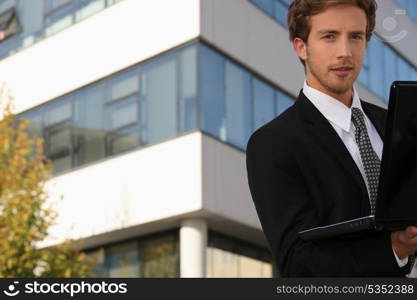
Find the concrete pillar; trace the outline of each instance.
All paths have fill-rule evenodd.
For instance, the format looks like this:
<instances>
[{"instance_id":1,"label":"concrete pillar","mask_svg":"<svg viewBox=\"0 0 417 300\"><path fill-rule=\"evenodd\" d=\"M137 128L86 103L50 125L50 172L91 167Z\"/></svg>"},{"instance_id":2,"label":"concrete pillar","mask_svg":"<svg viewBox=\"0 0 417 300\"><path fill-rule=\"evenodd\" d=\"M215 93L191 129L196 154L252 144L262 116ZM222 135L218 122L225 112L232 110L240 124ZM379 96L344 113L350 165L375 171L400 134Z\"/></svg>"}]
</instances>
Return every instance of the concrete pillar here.
<instances>
[{"instance_id":1,"label":"concrete pillar","mask_svg":"<svg viewBox=\"0 0 417 300\"><path fill-rule=\"evenodd\" d=\"M180 277L192 277L201 278L206 276L206 259L207 237L207 222L203 219L187 219L181 222L180 235Z\"/></svg>"}]
</instances>

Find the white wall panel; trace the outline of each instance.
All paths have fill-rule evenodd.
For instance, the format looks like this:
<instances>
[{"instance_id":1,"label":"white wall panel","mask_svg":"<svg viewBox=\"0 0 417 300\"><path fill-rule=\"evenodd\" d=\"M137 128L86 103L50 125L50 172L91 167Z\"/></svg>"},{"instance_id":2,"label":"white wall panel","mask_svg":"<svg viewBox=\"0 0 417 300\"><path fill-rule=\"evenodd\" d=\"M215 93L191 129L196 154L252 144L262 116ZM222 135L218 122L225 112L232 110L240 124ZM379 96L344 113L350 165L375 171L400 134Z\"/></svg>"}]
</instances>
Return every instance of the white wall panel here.
<instances>
[{"instance_id":1,"label":"white wall panel","mask_svg":"<svg viewBox=\"0 0 417 300\"><path fill-rule=\"evenodd\" d=\"M0 61L0 81L6 82L12 90L16 100L16 112L22 111L68 92L174 47L198 36L199 32L199 0L183 0L179 1L163 0L125 0L18 53Z\"/></svg>"},{"instance_id":2,"label":"white wall panel","mask_svg":"<svg viewBox=\"0 0 417 300\"><path fill-rule=\"evenodd\" d=\"M50 200L58 214L57 225L52 228L50 242L56 239L85 237L100 234L114 230L142 224L198 210L202 207L201 133L196 132L191 134L173 139L169 141L90 165L55 177L49 181L47 186L50 196ZM63 199L59 200L61 194Z\"/></svg>"}]
</instances>

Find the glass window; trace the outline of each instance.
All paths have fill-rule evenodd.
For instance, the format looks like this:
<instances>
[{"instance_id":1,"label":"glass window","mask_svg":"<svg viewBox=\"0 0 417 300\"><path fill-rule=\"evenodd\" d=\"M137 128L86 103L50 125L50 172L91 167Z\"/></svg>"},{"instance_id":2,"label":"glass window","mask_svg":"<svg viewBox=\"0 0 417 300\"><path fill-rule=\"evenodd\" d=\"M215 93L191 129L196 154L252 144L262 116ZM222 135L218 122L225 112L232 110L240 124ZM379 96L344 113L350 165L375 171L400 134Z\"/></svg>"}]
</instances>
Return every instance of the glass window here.
<instances>
[{"instance_id":1,"label":"glass window","mask_svg":"<svg viewBox=\"0 0 417 300\"><path fill-rule=\"evenodd\" d=\"M63 150L67 150L71 145L71 128L67 126L60 126L57 128L55 128L49 132L48 139L49 137L48 144L48 151L50 154L54 154Z\"/></svg>"},{"instance_id":2,"label":"glass window","mask_svg":"<svg viewBox=\"0 0 417 300\"><path fill-rule=\"evenodd\" d=\"M107 139L108 143L108 151L109 155L111 155L126 151L135 148L141 144L140 136L139 135L139 130L137 126L131 126L115 132L108 134Z\"/></svg>"},{"instance_id":3,"label":"glass window","mask_svg":"<svg viewBox=\"0 0 417 300\"><path fill-rule=\"evenodd\" d=\"M214 234L210 234L208 247L206 252L207 260L206 276L209 277L234 278L253 277L251 278L273 277L274 271L271 256L268 251L255 246L253 246L220 236Z\"/></svg>"},{"instance_id":4,"label":"glass window","mask_svg":"<svg viewBox=\"0 0 417 300\"><path fill-rule=\"evenodd\" d=\"M285 111L287 109L294 104L294 99L286 94L279 91L276 91L276 115L278 115Z\"/></svg>"},{"instance_id":5,"label":"glass window","mask_svg":"<svg viewBox=\"0 0 417 300\"><path fill-rule=\"evenodd\" d=\"M224 84L225 80L224 73L225 58L214 51L203 45L200 46L200 68L199 85L201 117L200 125L203 130L223 140L226 140L225 119Z\"/></svg>"},{"instance_id":6,"label":"glass window","mask_svg":"<svg viewBox=\"0 0 417 300\"><path fill-rule=\"evenodd\" d=\"M369 70L363 67L362 68L357 80L365 86L368 86L369 84Z\"/></svg>"},{"instance_id":7,"label":"glass window","mask_svg":"<svg viewBox=\"0 0 417 300\"><path fill-rule=\"evenodd\" d=\"M72 3L70 2L74 0L45 0L45 9L47 13L51 11L55 10L60 7L62 7L66 5Z\"/></svg>"},{"instance_id":8,"label":"glass window","mask_svg":"<svg viewBox=\"0 0 417 300\"><path fill-rule=\"evenodd\" d=\"M138 97L135 95L133 95L116 102L112 102L107 109L108 114L107 119L107 130L111 131L116 130L129 125L132 125L138 122Z\"/></svg>"},{"instance_id":9,"label":"glass window","mask_svg":"<svg viewBox=\"0 0 417 300\"><path fill-rule=\"evenodd\" d=\"M376 93L379 97L384 98L384 86L385 82L384 63L384 57L383 44L377 37L373 37L369 43L370 51L371 55L369 56L370 64L370 72L369 76L370 82L370 89Z\"/></svg>"},{"instance_id":10,"label":"glass window","mask_svg":"<svg viewBox=\"0 0 417 300\"><path fill-rule=\"evenodd\" d=\"M59 173L66 170L70 169L72 165L71 151L72 145L71 139L72 137L72 133L69 124L58 124L60 125L51 126L45 130L46 150L46 155L51 159L54 173Z\"/></svg>"},{"instance_id":11,"label":"glass window","mask_svg":"<svg viewBox=\"0 0 417 300\"><path fill-rule=\"evenodd\" d=\"M45 126L49 126L66 121L71 119L72 113L71 96L68 96L55 101L45 106L45 114L44 118Z\"/></svg>"},{"instance_id":12,"label":"glass window","mask_svg":"<svg viewBox=\"0 0 417 300\"><path fill-rule=\"evenodd\" d=\"M179 55L181 72L180 70L180 95L179 104L180 132L182 133L196 128L197 126L196 98L197 92L197 46L191 46L181 51Z\"/></svg>"},{"instance_id":13,"label":"glass window","mask_svg":"<svg viewBox=\"0 0 417 300\"><path fill-rule=\"evenodd\" d=\"M19 33L21 30L20 21L19 23L17 12L16 14L16 9L13 7L5 11L0 11L0 42L13 36Z\"/></svg>"},{"instance_id":14,"label":"glass window","mask_svg":"<svg viewBox=\"0 0 417 300\"><path fill-rule=\"evenodd\" d=\"M252 131L252 127L251 92L251 87L250 82L251 78L249 73L231 62L227 61L225 69L225 91L226 113L226 136L227 141L241 148L246 148L247 141Z\"/></svg>"},{"instance_id":15,"label":"glass window","mask_svg":"<svg viewBox=\"0 0 417 300\"><path fill-rule=\"evenodd\" d=\"M108 271L108 276L111 277L127 278L132 277L139 277L139 263L138 246L137 242L128 243L109 247L106 251L106 267Z\"/></svg>"},{"instance_id":16,"label":"glass window","mask_svg":"<svg viewBox=\"0 0 417 300\"><path fill-rule=\"evenodd\" d=\"M147 121L146 119L147 133L147 138L149 143L160 141L177 135L177 69L175 57L169 56L157 60L145 66L141 77L143 89L141 95L144 99L146 103Z\"/></svg>"},{"instance_id":17,"label":"glass window","mask_svg":"<svg viewBox=\"0 0 417 300\"><path fill-rule=\"evenodd\" d=\"M87 262L92 262L91 277L99 278L108 277L108 273L106 268L105 255L105 249L103 248L99 248L99 249L91 251L86 253L86 258Z\"/></svg>"},{"instance_id":18,"label":"glass window","mask_svg":"<svg viewBox=\"0 0 417 300\"><path fill-rule=\"evenodd\" d=\"M104 8L122 0L39 0L35 1L25 0L0 0L0 13L12 7L16 7L19 21L17 25L21 25L15 35L2 42L2 47L0 47L0 59L12 54L34 44L45 37L57 32L104 9Z\"/></svg>"},{"instance_id":19,"label":"glass window","mask_svg":"<svg viewBox=\"0 0 417 300\"><path fill-rule=\"evenodd\" d=\"M162 277L166 278L171 277L179 277L179 255L178 242L175 235L171 235L158 238L152 238L144 240L139 243L140 267L140 277Z\"/></svg>"},{"instance_id":20,"label":"glass window","mask_svg":"<svg viewBox=\"0 0 417 300\"><path fill-rule=\"evenodd\" d=\"M29 122L27 129L28 133L31 137L41 137L43 136L42 129L43 131L42 120L42 113L41 109L35 109L30 111L23 114L23 118L28 120Z\"/></svg>"},{"instance_id":21,"label":"glass window","mask_svg":"<svg viewBox=\"0 0 417 300\"><path fill-rule=\"evenodd\" d=\"M407 11L407 15L409 15L416 23L417 21L417 2L414 0L399 0L395 1L399 4L399 6Z\"/></svg>"},{"instance_id":22,"label":"glass window","mask_svg":"<svg viewBox=\"0 0 417 300\"><path fill-rule=\"evenodd\" d=\"M414 22L417 22L417 1L413 0L409 0L410 5L409 12L408 12L410 16L414 19Z\"/></svg>"},{"instance_id":23,"label":"glass window","mask_svg":"<svg viewBox=\"0 0 417 300\"><path fill-rule=\"evenodd\" d=\"M104 157L104 138L105 134L104 130L103 117L104 87L104 83L100 83L79 91L75 94L74 107L74 131L77 147L75 153L75 165L79 166L99 159Z\"/></svg>"},{"instance_id":24,"label":"glass window","mask_svg":"<svg viewBox=\"0 0 417 300\"><path fill-rule=\"evenodd\" d=\"M416 81L417 81L417 69L412 69L411 72L411 76L410 74L411 80Z\"/></svg>"},{"instance_id":25,"label":"glass window","mask_svg":"<svg viewBox=\"0 0 417 300\"><path fill-rule=\"evenodd\" d=\"M278 22L286 27L287 27L287 18L288 6L283 3L282 1L278 0L274 0L274 16L275 18Z\"/></svg>"},{"instance_id":26,"label":"glass window","mask_svg":"<svg viewBox=\"0 0 417 300\"><path fill-rule=\"evenodd\" d=\"M51 160L53 167L53 173L56 174L63 172L67 170L71 169L71 157L69 153L70 152L66 152L61 155L58 156L54 156L48 155Z\"/></svg>"},{"instance_id":27,"label":"glass window","mask_svg":"<svg viewBox=\"0 0 417 300\"><path fill-rule=\"evenodd\" d=\"M133 241L105 247L87 252L87 260L93 263L92 273L92 277L121 277L125 278L130 277L158 277L162 278L175 277L179 277L179 255L178 230L176 233L172 233L142 238L138 241Z\"/></svg>"},{"instance_id":28,"label":"glass window","mask_svg":"<svg viewBox=\"0 0 417 300\"><path fill-rule=\"evenodd\" d=\"M71 96L67 96L45 106L44 111L44 124L45 128L44 130L46 155L52 160L54 174L62 171L70 169L72 165L72 126L71 128L72 120L72 109Z\"/></svg>"},{"instance_id":29,"label":"glass window","mask_svg":"<svg viewBox=\"0 0 417 300\"><path fill-rule=\"evenodd\" d=\"M133 69L122 73L110 79L109 86L109 101L116 100L125 97L134 93L138 92L139 88L139 78L137 70Z\"/></svg>"},{"instance_id":30,"label":"glass window","mask_svg":"<svg viewBox=\"0 0 417 300\"><path fill-rule=\"evenodd\" d=\"M273 13L273 5L272 0L253 0L251 1L261 9L270 15L274 14Z\"/></svg>"},{"instance_id":31,"label":"glass window","mask_svg":"<svg viewBox=\"0 0 417 300\"><path fill-rule=\"evenodd\" d=\"M269 121L273 119L275 115L274 102L274 92L273 88L258 79L254 78L253 81L253 85L254 117L254 128L255 130Z\"/></svg>"},{"instance_id":32,"label":"glass window","mask_svg":"<svg viewBox=\"0 0 417 300\"><path fill-rule=\"evenodd\" d=\"M20 20L24 29L24 35L27 36L37 32L41 31L43 27L44 11L44 1L18 1L17 3L18 7L19 15Z\"/></svg>"},{"instance_id":33,"label":"glass window","mask_svg":"<svg viewBox=\"0 0 417 300\"><path fill-rule=\"evenodd\" d=\"M389 47L385 47L384 50L384 59L385 63L384 68L385 68L384 72L386 76L385 76L386 81L384 85L384 95L383 99L388 102L390 86L393 81L397 80L396 71L396 55L394 51Z\"/></svg>"},{"instance_id":34,"label":"glass window","mask_svg":"<svg viewBox=\"0 0 417 300\"><path fill-rule=\"evenodd\" d=\"M398 56L397 59L397 72L398 80L410 80L410 69L411 69L408 63L402 58Z\"/></svg>"},{"instance_id":35,"label":"glass window","mask_svg":"<svg viewBox=\"0 0 417 300\"><path fill-rule=\"evenodd\" d=\"M94 14L95 13L104 9L106 4L104 0L77 0L76 4L77 8L75 15L76 21L78 21L86 18Z\"/></svg>"},{"instance_id":36,"label":"glass window","mask_svg":"<svg viewBox=\"0 0 417 300\"><path fill-rule=\"evenodd\" d=\"M74 21L72 11L73 9L71 5L67 5L69 6L65 6L61 9L52 12L45 17L45 22L46 26L45 31L45 35L48 36L52 34L56 33L72 25Z\"/></svg>"},{"instance_id":37,"label":"glass window","mask_svg":"<svg viewBox=\"0 0 417 300\"><path fill-rule=\"evenodd\" d=\"M369 71L370 63L369 59L370 53L369 54L370 48L368 45L365 52L365 54L361 71L358 77L358 81L368 88L369 84Z\"/></svg>"}]
</instances>

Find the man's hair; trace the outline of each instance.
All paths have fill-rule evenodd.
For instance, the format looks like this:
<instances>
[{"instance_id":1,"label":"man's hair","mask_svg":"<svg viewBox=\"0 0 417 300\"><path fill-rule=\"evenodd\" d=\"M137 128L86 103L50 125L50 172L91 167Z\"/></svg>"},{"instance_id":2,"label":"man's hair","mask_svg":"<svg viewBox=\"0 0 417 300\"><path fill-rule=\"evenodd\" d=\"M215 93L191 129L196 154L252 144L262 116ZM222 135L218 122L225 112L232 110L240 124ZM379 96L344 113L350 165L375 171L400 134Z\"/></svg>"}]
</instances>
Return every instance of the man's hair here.
<instances>
[{"instance_id":1,"label":"man's hair","mask_svg":"<svg viewBox=\"0 0 417 300\"><path fill-rule=\"evenodd\" d=\"M333 6L342 5L352 5L361 8L365 13L367 18L366 39L368 42L370 39L375 26L376 13L377 5L375 0L294 0L289 7L288 12L287 20L289 31L289 37L291 42L293 42L295 38L301 38L306 44L311 28L310 17L320 13Z\"/></svg>"}]
</instances>

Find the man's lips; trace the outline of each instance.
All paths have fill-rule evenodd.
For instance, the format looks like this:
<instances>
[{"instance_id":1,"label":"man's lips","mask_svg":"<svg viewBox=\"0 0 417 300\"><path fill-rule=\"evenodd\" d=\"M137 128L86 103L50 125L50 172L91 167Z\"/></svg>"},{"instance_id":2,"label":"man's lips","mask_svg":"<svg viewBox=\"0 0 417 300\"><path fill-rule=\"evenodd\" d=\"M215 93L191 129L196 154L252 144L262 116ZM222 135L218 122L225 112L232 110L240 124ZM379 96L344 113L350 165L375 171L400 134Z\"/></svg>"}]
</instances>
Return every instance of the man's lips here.
<instances>
[{"instance_id":1,"label":"man's lips","mask_svg":"<svg viewBox=\"0 0 417 300\"><path fill-rule=\"evenodd\" d=\"M352 66L339 66L341 67L331 68L332 69L330 70L337 74L336 75L344 77L345 76L346 76L352 72L353 68Z\"/></svg>"}]
</instances>

